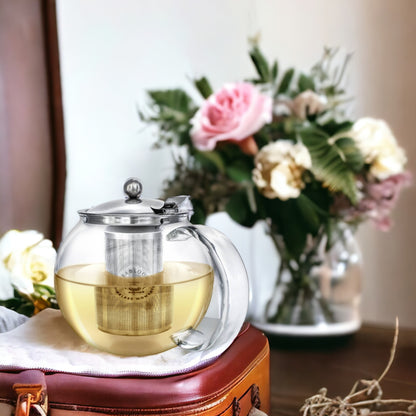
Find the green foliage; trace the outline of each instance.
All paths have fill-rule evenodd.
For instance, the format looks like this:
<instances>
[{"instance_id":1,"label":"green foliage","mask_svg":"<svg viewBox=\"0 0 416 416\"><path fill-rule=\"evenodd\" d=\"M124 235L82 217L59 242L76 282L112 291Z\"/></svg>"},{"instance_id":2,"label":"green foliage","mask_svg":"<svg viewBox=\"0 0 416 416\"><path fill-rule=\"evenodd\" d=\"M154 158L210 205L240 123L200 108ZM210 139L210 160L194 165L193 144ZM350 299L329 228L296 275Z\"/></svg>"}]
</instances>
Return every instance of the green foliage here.
<instances>
[{"instance_id":1,"label":"green foliage","mask_svg":"<svg viewBox=\"0 0 416 416\"><path fill-rule=\"evenodd\" d=\"M54 304L55 302L55 298L56 296L54 288L40 283L35 283L33 284L34 288L34 294L35 298L40 298L47 299Z\"/></svg>"},{"instance_id":2,"label":"green foliage","mask_svg":"<svg viewBox=\"0 0 416 416\"><path fill-rule=\"evenodd\" d=\"M275 89L279 73L279 67L278 62L276 59L271 66L269 64L266 58L260 50L258 46L256 45L252 47L249 53L251 59L253 63L257 73L258 77L251 80L250 81L255 84L269 84L274 89Z\"/></svg>"},{"instance_id":3,"label":"green foliage","mask_svg":"<svg viewBox=\"0 0 416 416\"><path fill-rule=\"evenodd\" d=\"M257 71L259 78L260 81L265 83L270 81L271 79L271 73L269 67L269 65L266 59L257 46L254 46L251 50L249 54L252 61Z\"/></svg>"},{"instance_id":4,"label":"green foliage","mask_svg":"<svg viewBox=\"0 0 416 416\"><path fill-rule=\"evenodd\" d=\"M272 232L280 234L283 238L286 247L287 253L291 258L296 259L301 255L305 246L308 232L304 226L304 222L301 218L301 213L298 207L298 203L296 199L289 199L285 201L278 199L268 199L261 196L260 200L265 210L266 218L270 218L272 221Z\"/></svg>"},{"instance_id":5,"label":"green foliage","mask_svg":"<svg viewBox=\"0 0 416 416\"><path fill-rule=\"evenodd\" d=\"M6 300L0 300L0 306L3 306L16 312L27 316L29 317L33 315L35 309L33 303L29 298L25 297L16 290L14 290L14 294L13 298L10 298Z\"/></svg>"},{"instance_id":6,"label":"green foliage","mask_svg":"<svg viewBox=\"0 0 416 416\"><path fill-rule=\"evenodd\" d=\"M289 90L292 80L294 76L295 72L294 68L291 68L286 71L285 72L284 74L277 90L277 95L280 94L287 94Z\"/></svg>"},{"instance_id":7,"label":"green foliage","mask_svg":"<svg viewBox=\"0 0 416 416\"><path fill-rule=\"evenodd\" d=\"M148 115L139 110L139 116L141 120L149 124L154 124L158 126L160 137L160 141L155 144L155 147L160 147L163 145L170 145L174 144L183 145L191 145L189 133L191 127L189 122L191 118L196 111L196 107L189 96L182 89L172 89L168 90L157 90L147 91L151 101L150 108L154 114Z\"/></svg>"},{"instance_id":8,"label":"green foliage","mask_svg":"<svg viewBox=\"0 0 416 416\"><path fill-rule=\"evenodd\" d=\"M52 287L36 283L34 285L34 293L30 295L19 292L17 289L14 289L13 297L6 300L0 300L0 305L24 315L30 317L34 315L34 313L46 308L50 308L59 309L56 299L55 291Z\"/></svg>"},{"instance_id":9,"label":"green foliage","mask_svg":"<svg viewBox=\"0 0 416 416\"><path fill-rule=\"evenodd\" d=\"M350 148L347 154L342 148L330 143L328 135L323 131L315 127L308 127L301 130L299 134L303 143L308 149L310 153L312 161L312 166L311 170L318 180L322 181L331 191L342 191L350 200L354 205L357 201L357 192L355 180L353 172L350 167L350 163L355 163L356 153Z\"/></svg>"},{"instance_id":10,"label":"green foliage","mask_svg":"<svg viewBox=\"0 0 416 416\"><path fill-rule=\"evenodd\" d=\"M226 171L227 175L234 181L239 182L251 181L252 175L251 171L253 170L252 162L248 163L243 159L241 160L236 160L227 166Z\"/></svg>"},{"instance_id":11,"label":"green foliage","mask_svg":"<svg viewBox=\"0 0 416 416\"><path fill-rule=\"evenodd\" d=\"M155 105L159 107L161 111L171 111L173 115L179 115L179 113L185 113L190 110L190 106L192 102L191 98L181 89L173 89L169 90L154 90L148 91L149 96L151 97Z\"/></svg>"},{"instance_id":12,"label":"green foliage","mask_svg":"<svg viewBox=\"0 0 416 416\"><path fill-rule=\"evenodd\" d=\"M315 84L315 91L325 96L328 101L328 107L327 112L331 113L332 116L345 117L342 104L349 100L345 95L346 93L343 85L344 75L352 55L348 54L345 55L341 65L335 63L338 52L339 52L337 48L331 48L325 47L321 59L311 68L310 75L314 80Z\"/></svg>"},{"instance_id":13,"label":"green foliage","mask_svg":"<svg viewBox=\"0 0 416 416\"><path fill-rule=\"evenodd\" d=\"M208 81L206 77L203 77L199 79L194 81L195 86L204 98L208 98L213 92L212 88Z\"/></svg>"},{"instance_id":14,"label":"green foliage","mask_svg":"<svg viewBox=\"0 0 416 416\"><path fill-rule=\"evenodd\" d=\"M194 211L193 215L192 216L192 222L195 224L205 224L205 223L207 219L207 214L204 206L202 201L197 199L193 199L192 203Z\"/></svg>"},{"instance_id":15,"label":"green foliage","mask_svg":"<svg viewBox=\"0 0 416 416\"><path fill-rule=\"evenodd\" d=\"M217 212L225 211L225 207L231 195L239 189L240 185L228 177L225 173L218 170L215 164L207 159L203 162L207 164L202 167L201 160L192 156L187 159L178 158L175 162L174 176L164 181L162 198L178 195L191 195L194 208L194 214L192 218L192 222L197 223L204 223L208 215ZM206 152L199 152L203 154Z\"/></svg>"},{"instance_id":16,"label":"green foliage","mask_svg":"<svg viewBox=\"0 0 416 416\"><path fill-rule=\"evenodd\" d=\"M225 172L225 164L223 159L221 155L216 151L207 151L203 152L195 150L194 154L195 160L199 163L201 168L204 169L222 172Z\"/></svg>"},{"instance_id":17,"label":"green foliage","mask_svg":"<svg viewBox=\"0 0 416 416\"><path fill-rule=\"evenodd\" d=\"M334 142L334 146L338 149L340 156L351 169L354 173L359 173L364 166L364 158L362 154L356 145L353 139L346 137L340 137Z\"/></svg>"},{"instance_id":18,"label":"green foliage","mask_svg":"<svg viewBox=\"0 0 416 416\"><path fill-rule=\"evenodd\" d=\"M254 225L258 218L255 212L251 211L249 197L246 189L242 188L244 189L240 189L232 195L226 205L225 210L233 220L242 225L248 227L250 227Z\"/></svg>"},{"instance_id":19,"label":"green foliage","mask_svg":"<svg viewBox=\"0 0 416 416\"><path fill-rule=\"evenodd\" d=\"M310 90L314 91L315 89L315 84L313 78L304 74L300 74L298 81L298 87L300 92L307 91L305 90Z\"/></svg>"},{"instance_id":20,"label":"green foliage","mask_svg":"<svg viewBox=\"0 0 416 416\"><path fill-rule=\"evenodd\" d=\"M276 82L278 75L279 69L277 60L274 61L271 67L263 54L260 50L258 46L254 46L249 53L259 78L252 80L253 83L258 84L267 84L265 83L273 84Z\"/></svg>"},{"instance_id":21,"label":"green foliage","mask_svg":"<svg viewBox=\"0 0 416 416\"><path fill-rule=\"evenodd\" d=\"M271 69L271 78L274 82L277 79L279 71L278 61L276 59L276 62L275 60Z\"/></svg>"},{"instance_id":22,"label":"green foliage","mask_svg":"<svg viewBox=\"0 0 416 416\"><path fill-rule=\"evenodd\" d=\"M228 177L233 181L238 183L242 182L251 181L252 172L254 165L253 157L248 155L244 154L241 150L236 144L232 143L225 143L218 146L218 151L221 155L225 168L225 172Z\"/></svg>"},{"instance_id":23,"label":"green foliage","mask_svg":"<svg viewBox=\"0 0 416 416\"><path fill-rule=\"evenodd\" d=\"M346 120L339 122L333 119L331 119L326 122L322 124L317 123L317 127L324 131L328 136L334 136L341 133L349 131L352 127L353 126L353 122Z\"/></svg>"},{"instance_id":24,"label":"green foliage","mask_svg":"<svg viewBox=\"0 0 416 416\"><path fill-rule=\"evenodd\" d=\"M294 198L283 201L279 199L268 199L261 195L258 195L258 204L263 208L259 212L263 218L268 218L272 220L272 232L277 233L283 237L288 256L297 262L305 249L306 241L308 235L316 236L320 230L323 224L327 222L329 218L328 212L323 209L326 204L322 195L318 197L309 189L307 193L302 193L298 198ZM317 202L306 194L313 195Z\"/></svg>"},{"instance_id":25,"label":"green foliage","mask_svg":"<svg viewBox=\"0 0 416 416\"><path fill-rule=\"evenodd\" d=\"M300 194L296 201L296 206L298 211L307 231L313 235L316 235L319 229L322 222L322 211L315 205L313 201L303 194Z\"/></svg>"},{"instance_id":26,"label":"green foliage","mask_svg":"<svg viewBox=\"0 0 416 416\"><path fill-rule=\"evenodd\" d=\"M333 198L331 192L328 187L323 187L321 182L309 178L305 178L306 185L301 194L301 197L305 196L314 204L313 206L322 221L327 220L329 216L330 207L333 201ZM304 176L308 176L306 173Z\"/></svg>"}]
</instances>

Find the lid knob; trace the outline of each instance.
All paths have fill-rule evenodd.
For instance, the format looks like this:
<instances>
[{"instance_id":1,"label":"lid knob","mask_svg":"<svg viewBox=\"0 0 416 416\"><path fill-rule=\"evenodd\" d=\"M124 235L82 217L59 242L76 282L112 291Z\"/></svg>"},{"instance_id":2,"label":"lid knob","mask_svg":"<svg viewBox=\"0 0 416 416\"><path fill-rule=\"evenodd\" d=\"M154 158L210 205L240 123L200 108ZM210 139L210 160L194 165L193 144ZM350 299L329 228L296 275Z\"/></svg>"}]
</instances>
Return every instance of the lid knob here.
<instances>
[{"instance_id":1,"label":"lid knob","mask_svg":"<svg viewBox=\"0 0 416 416\"><path fill-rule=\"evenodd\" d=\"M142 191L142 185L139 179L135 177L134 177L127 179L127 180L124 184L123 188L124 192L128 197L128 201L135 200L140 200L140 198Z\"/></svg>"}]
</instances>

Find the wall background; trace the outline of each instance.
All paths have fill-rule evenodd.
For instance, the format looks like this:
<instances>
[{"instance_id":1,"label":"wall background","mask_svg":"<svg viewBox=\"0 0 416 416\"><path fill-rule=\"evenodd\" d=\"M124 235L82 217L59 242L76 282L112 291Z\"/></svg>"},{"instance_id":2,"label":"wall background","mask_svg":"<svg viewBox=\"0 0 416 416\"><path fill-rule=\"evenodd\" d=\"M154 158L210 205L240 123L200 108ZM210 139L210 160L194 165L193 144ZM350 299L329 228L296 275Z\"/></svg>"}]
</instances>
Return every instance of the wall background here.
<instances>
[{"instance_id":1,"label":"wall background","mask_svg":"<svg viewBox=\"0 0 416 416\"><path fill-rule=\"evenodd\" d=\"M308 2L301 0L161 0L153 2L142 0L58 0L58 22L68 165L64 234L76 223L78 210L121 195L123 181L130 176L139 176L143 179L145 196L158 195L163 180L171 173L170 151L150 149L156 138L154 131L140 124L136 108L145 104L144 91L151 88L185 87L192 92L190 78L207 75L216 89L228 81L236 81L254 74L247 52L247 38L260 31L262 50L271 59L278 57L281 68L292 66L307 70L320 56L324 45L342 47L345 52L355 52L348 74L349 90L354 99L351 111L355 117L369 116L387 119L409 159L409 169L415 172L416 146L414 123L416 112L416 47L416 2L412 0L317 0ZM366 224L360 229L359 236L364 256L363 317L367 322L393 324L395 316L399 316L402 327L416 327L416 279L414 275L414 249L416 245L416 230L413 209L416 203L416 191L414 187L405 191L394 213L395 227L386 235ZM211 224L223 229L237 243L249 272L258 278L274 265L273 252L259 226L252 230L242 229L220 214L211 219Z\"/></svg>"}]
</instances>

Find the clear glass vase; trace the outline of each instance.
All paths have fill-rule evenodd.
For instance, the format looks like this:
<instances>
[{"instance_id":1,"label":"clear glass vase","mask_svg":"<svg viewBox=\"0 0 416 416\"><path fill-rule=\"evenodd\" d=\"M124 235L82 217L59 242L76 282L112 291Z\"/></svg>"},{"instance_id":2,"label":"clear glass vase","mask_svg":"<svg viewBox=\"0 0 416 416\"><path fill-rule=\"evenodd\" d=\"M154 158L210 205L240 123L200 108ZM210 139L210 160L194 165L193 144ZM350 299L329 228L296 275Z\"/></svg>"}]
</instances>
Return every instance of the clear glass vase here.
<instances>
[{"instance_id":1,"label":"clear glass vase","mask_svg":"<svg viewBox=\"0 0 416 416\"><path fill-rule=\"evenodd\" d=\"M331 242L323 229L315 238L309 237L305 249L297 261L289 257L281 235L269 233L280 258L276 283L268 298L263 291L263 297L254 291L252 295L252 302L262 302L264 307L257 306L258 315L252 317L253 323L267 332L288 335L331 335L353 333L361 326L360 309L362 262L360 250L354 235L353 229L344 223L338 221L331 230ZM258 287L262 282L257 282Z\"/></svg>"}]
</instances>

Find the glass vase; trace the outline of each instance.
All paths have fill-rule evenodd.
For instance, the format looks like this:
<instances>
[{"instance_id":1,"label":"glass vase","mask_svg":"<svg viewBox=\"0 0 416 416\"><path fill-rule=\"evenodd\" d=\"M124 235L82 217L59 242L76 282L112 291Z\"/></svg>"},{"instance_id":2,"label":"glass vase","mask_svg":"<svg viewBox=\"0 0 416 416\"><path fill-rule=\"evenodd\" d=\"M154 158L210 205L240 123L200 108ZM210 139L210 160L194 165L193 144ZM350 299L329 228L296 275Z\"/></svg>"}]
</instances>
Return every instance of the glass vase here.
<instances>
[{"instance_id":1,"label":"glass vase","mask_svg":"<svg viewBox=\"0 0 416 416\"><path fill-rule=\"evenodd\" d=\"M279 234L268 233L280 258L280 262L274 288L268 291L268 297L262 290L262 298L254 289L251 302L261 302L263 306L256 304L257 315L251 317L252 322L266 332L287 335L339 335L355 332L361 326L360 307L362 268L362 260L360 250L355 238L353 229L344 223L338 222L332 226L330 242L323 229L316 237L308 236L307 244L303 253L299 256L297 262L289 256L282 238ZM256 282L257 288L263 282Z\"/></svg>"}]
</instances>

